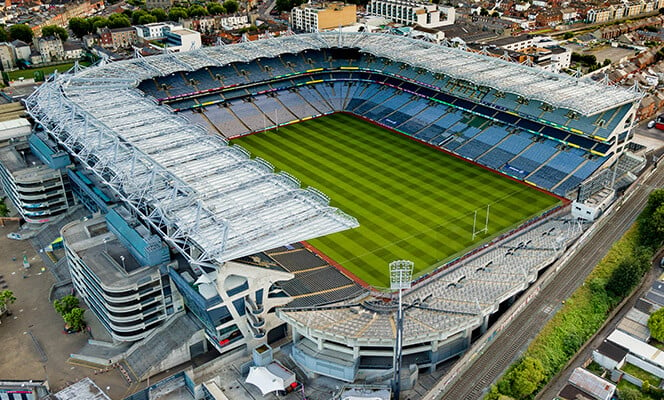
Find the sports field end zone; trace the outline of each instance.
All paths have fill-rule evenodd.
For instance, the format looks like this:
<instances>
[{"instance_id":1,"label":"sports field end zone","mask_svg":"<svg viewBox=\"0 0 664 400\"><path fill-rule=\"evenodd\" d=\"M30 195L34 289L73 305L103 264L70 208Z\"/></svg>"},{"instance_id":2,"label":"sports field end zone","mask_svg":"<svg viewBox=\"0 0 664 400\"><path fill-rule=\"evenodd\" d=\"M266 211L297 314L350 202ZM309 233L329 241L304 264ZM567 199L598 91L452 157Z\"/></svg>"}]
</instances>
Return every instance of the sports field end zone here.
<instances>
[{"instance_id":1,"label":"sports field end zone","mask_svg":"<svg viewBox=\"0 0 664 400\"><path fill-rule=\"evenodd\" d=\"M331 204L356 217L360 224L358 228L311 240L310 244L370 285L381 287L389 286L388 262L404 258L415 263L414 275L422 274L479 242L487 239L487 235L479 235L472 241L474 213L477 209L477 230L484 227L487 204L490 208L488 236L493 236L557 204L561 200L543 192L347 114L334 114L269 131L234 139L232 143L241 145L253 154L269 161L279 170L287 171L302 181L303 185L316 187L331 198Z\"/></svg>"}]
</instances>

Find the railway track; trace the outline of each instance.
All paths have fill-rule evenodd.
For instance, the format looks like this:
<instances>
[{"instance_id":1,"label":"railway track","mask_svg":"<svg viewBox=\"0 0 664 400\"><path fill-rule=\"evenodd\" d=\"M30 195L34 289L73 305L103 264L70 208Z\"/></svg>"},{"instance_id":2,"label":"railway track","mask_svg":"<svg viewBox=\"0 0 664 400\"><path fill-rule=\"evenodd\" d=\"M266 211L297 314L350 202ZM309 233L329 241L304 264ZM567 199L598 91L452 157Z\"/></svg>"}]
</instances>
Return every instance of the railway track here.
<instances>
[{"instance_id":1,"label":"railway track","mask_svg":"<svg viewBox=\"0 0 664 400\"><path fill-rule=\"evenodd\" d=\"M555 313L564 299L568 298L605 255L613 243L627 231L647 202L648 195L652 188L664 186L664 168L660 168L634 190L598 227L592 238L584 243L562 266L557 275L526 307L483 352L473 360L472 366L462 373L448 389L435 398L446 400L474 400L482 398L487 389L526 348L529 343Z\"/></svg>"}]
</instances>

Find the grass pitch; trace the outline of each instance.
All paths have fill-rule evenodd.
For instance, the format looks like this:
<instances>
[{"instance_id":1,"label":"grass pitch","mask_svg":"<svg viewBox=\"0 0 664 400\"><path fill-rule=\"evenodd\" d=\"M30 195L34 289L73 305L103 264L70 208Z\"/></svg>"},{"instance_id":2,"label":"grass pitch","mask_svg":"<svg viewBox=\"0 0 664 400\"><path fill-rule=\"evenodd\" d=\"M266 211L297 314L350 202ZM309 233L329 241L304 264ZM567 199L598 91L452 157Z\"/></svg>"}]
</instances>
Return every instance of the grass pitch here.
<instances>
[{"instance_id":1,"label":"grass pitch","mask_svg":"<svg viewBox=\"0 0 664 400\"><path fill-rule=\"evenodd\" d=\"M484 227L487 205L490 205L489 236L494 235L558 203L558 199L521 183L509 179L349 115L335 114L266 132L239 138L232 142L269 161L277 168L291 173L306 185L315 187L329 196L332 204L357 218L361 227L308 241L314 246L370 285L382 287L389 286L388 263L394 260L406 259L415 262L414 276L423 273L487 237L471 240L474 213L477 209L477 228Z\"/></svg>"}]
</instances>

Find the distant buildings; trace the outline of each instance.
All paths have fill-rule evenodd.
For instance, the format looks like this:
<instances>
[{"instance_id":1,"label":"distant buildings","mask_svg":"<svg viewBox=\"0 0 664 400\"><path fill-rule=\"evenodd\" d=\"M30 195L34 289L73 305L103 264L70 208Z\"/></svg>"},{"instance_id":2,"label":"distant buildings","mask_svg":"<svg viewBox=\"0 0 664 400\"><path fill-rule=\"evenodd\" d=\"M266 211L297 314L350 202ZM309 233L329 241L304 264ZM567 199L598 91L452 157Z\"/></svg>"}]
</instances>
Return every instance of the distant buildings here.
<instances>
[{"instance_id":1,"label":"distant buildings","mask_svg":"<svg viewBox=\"0 0 664 400\"><path fill-rule=\"evenodd\" d=\"M106 28L99 29L100 43L102 47L115 49L124 48L138 44L138 36L137 29L133 27L124 27L122 28L116 28L112 29Z\"/></svg>"},{"instance_id":2,"label":"distant buildings","mask_svg":"<svg viewBox=\"0 0 664 400\"><path fill-rule=\"evenodd\" d=\"M194 31L189 29L181 28L172 30L166 33L165 39L163 43L166 47L173 51L187 51L199 49L202 45L200 32Z\"/></svg>"},{"instance_id":3,"label":"distant buildings","mask_svg":"<svg viewBox=\"0 0 664 400\"><path fill-rule=\"evenodd\" d=\"M158 8L167 9L173 6L175 1L171 0L146 0L145 5L147 9L151 9Z\"/></svg>"},{"instance_id":4,"label":"distant buildings","mask_svg":"<svg viewBox=\"0 0 664 400\"><path fill-rule=\"evenodd\" d=\"M312 32L336 29L340 27L352 25L356 22L356 6L352 4L337 3L321 4L304 4L291 10L291 26L295 31Z\"/></svg>"},{"instance_id":5,"label":"distant buildings","mask_svg":"<svg viewBox=\"0 0 664 400\"><path fill-rule=\"evenodd\" d=\"M555 45L556 42L536 40L532 35L522 35L505 37L488 42L484 49L498 56L502 56L507 55L516 62L529 64L549 71L556 72L569 68L571 61L571 51L559 46Z\"/></svg>"},{"instance_id":6,"label":"distant buildings","mask_svg":"<svg viewBox=\"0 0 664 400\"><path fill-rule=\"evenodd\" d=\"M435 28L454 24L455 20L455 11L454 7L446 7L435 4L423 3L413 1L399 0L372 0L367 7L368 14L382 17L405 25L417 25L426 28Z\"/></svg>"}]
</instances>

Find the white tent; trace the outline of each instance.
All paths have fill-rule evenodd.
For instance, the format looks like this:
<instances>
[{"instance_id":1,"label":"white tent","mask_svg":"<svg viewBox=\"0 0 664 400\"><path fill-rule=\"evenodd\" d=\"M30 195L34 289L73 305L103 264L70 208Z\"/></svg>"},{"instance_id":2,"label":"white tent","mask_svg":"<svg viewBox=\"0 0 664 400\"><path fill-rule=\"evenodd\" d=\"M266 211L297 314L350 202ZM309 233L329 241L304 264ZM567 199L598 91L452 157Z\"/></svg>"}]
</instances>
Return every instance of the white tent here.
<instances>
[{"instance_id":1,"label":"white tent","mask_svg":"<svg viewBox=\"0 0 664 400\"><path fill-rule=\"evenodd\" d=\"M250 372L245 382L253 385L259 388L264 396L268 393L285 389L285 383L284 379L272 373L265 367L251 367Z\"/></svg>"}]
</instances>

